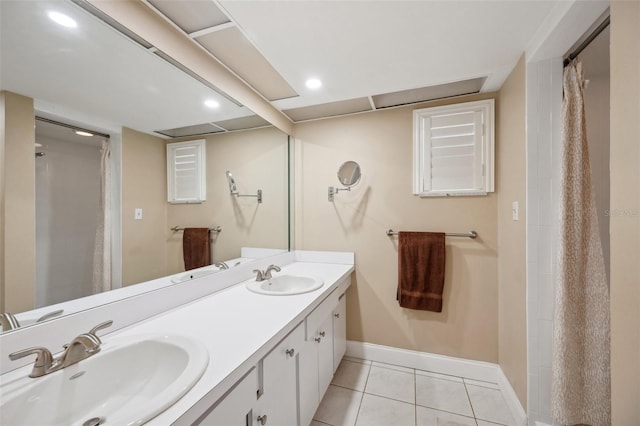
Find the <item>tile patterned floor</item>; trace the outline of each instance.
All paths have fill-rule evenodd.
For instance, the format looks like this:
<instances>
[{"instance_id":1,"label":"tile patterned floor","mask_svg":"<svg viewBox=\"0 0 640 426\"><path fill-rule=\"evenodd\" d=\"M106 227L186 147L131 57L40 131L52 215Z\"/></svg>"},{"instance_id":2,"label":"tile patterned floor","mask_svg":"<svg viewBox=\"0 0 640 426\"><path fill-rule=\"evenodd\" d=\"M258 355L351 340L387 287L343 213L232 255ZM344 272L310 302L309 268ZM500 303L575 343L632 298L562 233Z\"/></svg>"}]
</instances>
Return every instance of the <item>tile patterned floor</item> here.
<instances>
[{"instance_id":1,"label":"tile patterned floor","mask_svg":"<svg viewBox=\"0 0 640 426\"><path fill-rule=\"evenodd\" d=\"M355 358L345 357L338 368L331 384L314 416L311 426L492 426L500 425L511 426L516 425L497 384L440 374Z\"/></svg>"}]
</instances>

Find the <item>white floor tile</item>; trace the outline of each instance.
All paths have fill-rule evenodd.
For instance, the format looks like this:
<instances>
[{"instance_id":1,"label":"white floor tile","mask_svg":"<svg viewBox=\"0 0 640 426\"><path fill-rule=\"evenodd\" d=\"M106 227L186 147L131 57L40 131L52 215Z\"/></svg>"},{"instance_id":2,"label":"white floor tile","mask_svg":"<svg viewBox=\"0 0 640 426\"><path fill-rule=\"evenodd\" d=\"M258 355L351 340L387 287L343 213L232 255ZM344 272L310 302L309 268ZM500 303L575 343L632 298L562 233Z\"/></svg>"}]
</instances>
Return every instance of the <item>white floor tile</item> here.
<instances>
[{"instance_id":1,"label":"white floor tile","mask_svg":"<svg viewBox=\"0 0 640 426\"><path fill-rule=\"evenodd\" d=\"M417 406L416 409L417 420L416 422L417 426L476 426L476 422L472 417L468 417L442 411L419 406Z\"/></svg>"},{"instance_id":2,"label":"white floor tile","mask_svg":"<svg viewBox=\"0 0 640 426\"><path fill-rule=\"evenodd\" d=\"M314 420L334 426L353 426L355 423L363 393L344 388L330 385L321 402L314 416Z\"/></svg>"},{"instance_id":3,"label":"white floor tile","mask_svg":"<svg viewBox=\"0 0 640 426\"><path fill-rule=\"evenodd\" d=\"M415 426L415 410L414 405L373 395L365 394L358 414L356 426Z\"/></svg>"},{"instance_id":4,"label":"white floor tile","mask_svg":"<svg viewBox=\"0 0 640 426\"><path fill-rule=\"evenodd\" d=\"M376 366L378 367L391 369L399 371L408 372L406 373L414 374L414 369L406 367L399 366L375 361L373 361L371 366Z\"/></svg>"},{"instance_id":5,"label":"white floor tile","mask_svg":"<svg viewBox=\"0 0 640 426\"><path fill-rule=\"evenodd\" d=\"M473 416L470 403L463 383L446 380L420 375L416 375L416 400L417 404L426 407L445 411L466 416Z\"/></svg>"},{"instance_id":6,"label":"white floor tile","mask_svg":"<svg viewBox=\"0 0 640 426\"><path fill-rule=\"evenodd\" d=\"M369 373L369 377L366 384L365 393L373 394L413 404L415 403L415 395L414 374L380 367L372 366Z\"/></svg>"},{"instance_id":7,"label":"white floor tile","mask_svg":"<svg viewBox=\"0 0 640 426\"><path fill-rule=\"evenodd\" d=\"M442 374L428 371L420 370L416 369L415 372L418 375L426 376L436 378L447 380L454 381L462 383L464 381L461 377Z\"/></svg>"},{"instance_id":8,"label":"white floor tile","mask_svg":"<svg viewBox=\"0 0 640 426\"><path fill-rule=\"evenodd\" d=\"M371 365L364 364L343 359L338 368L331 383L334 385L340 386L359 391L364 391L365 386Z\"/></svg>"},{"instance_id":9,"label":"white floor tile","mask_svg":"<svg viewBox=\"0 0 640 426\"><path fill-rule=\"evenodd\" d=\"M466 385L476 418L501 424L510 426L516 424L505 401L500 391L496 389L492 389L471 385Z\"/></svg>"}]
</instances>

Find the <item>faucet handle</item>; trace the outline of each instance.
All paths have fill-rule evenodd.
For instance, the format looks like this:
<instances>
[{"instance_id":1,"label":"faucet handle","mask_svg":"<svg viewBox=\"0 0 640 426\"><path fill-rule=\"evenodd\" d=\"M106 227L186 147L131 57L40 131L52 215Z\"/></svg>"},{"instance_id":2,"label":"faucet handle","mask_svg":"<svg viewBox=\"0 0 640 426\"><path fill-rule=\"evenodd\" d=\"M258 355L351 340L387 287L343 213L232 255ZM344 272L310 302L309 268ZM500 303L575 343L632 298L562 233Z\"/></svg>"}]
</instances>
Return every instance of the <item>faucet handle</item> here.
<instances>
[{"instance_id":1,"label":"faucet handle","mask_svg":"<svg viewBox=\"0 0 640 426\"><path fill-rule=\"evenodd\" d=\"M26 356L33 355L33 354L37 355L32 371L29 376L33 378L43 376L53 363L53 357L51 353L47 348L41 347L32 347L26 349L14 352L9 354L9 358L13 361L17 360Z\"/></svg>"},{"instance_id":2,"label":"faucet handle","mask_svg":"<svg viewBox=\"0 0 640 426\"><path fill-rule=\"evenodd\" d=\"M104 322L97 325L90 330L88 334L89 334L93 335L97 337L96 332L97 334L97 331L104 329L111 326L113 323L112 319L108 321Z\"/></svg>"},{"instance_id":3,"label":"faucet handle","mask_svg":"<svg viewBox=\"0 0 640 426\"><path fill-rule=\"evenodd\" d=\"M264 281L265 277L263 272L262 271L258 269L254 269L253 272L256 273L257 273L256 280L257 281Z\"/></svg>"}]
</instances>

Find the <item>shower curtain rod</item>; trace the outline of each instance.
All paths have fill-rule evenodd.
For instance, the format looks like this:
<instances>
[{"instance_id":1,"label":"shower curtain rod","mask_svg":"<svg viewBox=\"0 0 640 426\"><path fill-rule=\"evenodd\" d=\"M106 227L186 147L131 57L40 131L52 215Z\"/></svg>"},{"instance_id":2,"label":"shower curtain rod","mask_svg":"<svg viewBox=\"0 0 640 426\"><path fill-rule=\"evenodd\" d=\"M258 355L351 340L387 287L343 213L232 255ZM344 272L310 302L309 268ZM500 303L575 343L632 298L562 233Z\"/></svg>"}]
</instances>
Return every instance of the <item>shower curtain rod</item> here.
<instances>
[{"instance_id":1,"label":"shower curtain rod","mask_svg":"<svg viewBox=\"0 0 640 426\"><path fill-rule=\"evenodd\" d=\"M564 67L568 66L595 38L610 25L610 16L607 16L602 23L600 23L588 37L572 52L564 59L563 66Z\"/></svg>"},{"instance_id":2,"label":"shower curtain rod","mask_svg":"<svg viewBox=\"0 0 640 426\"><path fill-rule=\"evenodd\" d=\"M111 139L109 135L92 130L79 127L49 119L37 116L35 118L36 120L68 128L75 131L82 131L90 133L94 135L103 137L107 139Z\"/></svg>"}]
</instances>

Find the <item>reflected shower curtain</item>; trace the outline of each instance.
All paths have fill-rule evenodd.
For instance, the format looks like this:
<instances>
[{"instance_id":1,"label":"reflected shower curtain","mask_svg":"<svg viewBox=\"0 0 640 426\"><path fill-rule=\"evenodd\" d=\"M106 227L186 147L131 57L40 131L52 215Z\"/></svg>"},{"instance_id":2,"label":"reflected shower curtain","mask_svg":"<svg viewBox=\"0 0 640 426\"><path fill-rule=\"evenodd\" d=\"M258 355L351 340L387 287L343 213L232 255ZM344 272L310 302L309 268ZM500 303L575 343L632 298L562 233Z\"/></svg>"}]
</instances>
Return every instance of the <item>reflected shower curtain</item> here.
<instances>
[{"instance_id":1,"label":"reflected shower curtain","mask_svg":"<svg viewBox=\"0 0 640 426\"><path fill-rule=\"evenodd\" d=\"M110 143L108 139L102 141L101 158L101 185L99 197L98 216L94 254L93 281L92 285L94 294L109 290L111 289L111 158Z\"/></svg>"},{"instance_id":2,"label":"reflected shower curtain","mask_svg":"<svg viewBox=\"0 0 640 426\"><path fill-rule=\"evenodd\" d=\"M552 416L562 425L586 424L593 426L611 425L609 294L594 197L592 190L584 108L582 64L574 61L564 70L564 89L562 143L560 243L556 287L554 319L554 342L552 372Z\"/></svg>"}]
</instances>

